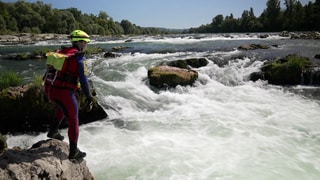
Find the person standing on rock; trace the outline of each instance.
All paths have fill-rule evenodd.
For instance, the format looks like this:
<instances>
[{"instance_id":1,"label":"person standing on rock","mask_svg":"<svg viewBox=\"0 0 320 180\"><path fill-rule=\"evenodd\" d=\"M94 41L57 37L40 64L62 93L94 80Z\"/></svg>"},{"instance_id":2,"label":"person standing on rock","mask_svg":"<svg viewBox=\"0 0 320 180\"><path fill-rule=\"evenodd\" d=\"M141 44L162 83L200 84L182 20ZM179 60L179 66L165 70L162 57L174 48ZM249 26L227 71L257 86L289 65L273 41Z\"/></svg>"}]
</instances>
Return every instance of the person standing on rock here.
<instances>
[{"instance_id":1,"label":"person standing on rock","mask_svg":"<svg viewBox=\"0 0 320 180\"><path fill-rule=\"evenodd\" d=\"M81 30L74 30L69 36L72 46L70 47L63 47L59 50L55 52L51 52L47 53L47 70L43 78L45 86L45 92L49 101L57 105L54 115L54 119L50 126L47 137L63 141L64 137L59 133L58 129L62 121L66 119L68 126L69 147L70 147L69 159L81 159L85 157L86 153L79 150L77 145L79 134L78 104L75 93L75 92L79 87L79 81L80 83L82 92L86 95L86 106L88 111L90 111L92 106L92 99L90 93L90 85L87 76L87 70L85 62L85 51L88 43L90 42L89 35L85 32Z\"/></svg>"}]
</instances>

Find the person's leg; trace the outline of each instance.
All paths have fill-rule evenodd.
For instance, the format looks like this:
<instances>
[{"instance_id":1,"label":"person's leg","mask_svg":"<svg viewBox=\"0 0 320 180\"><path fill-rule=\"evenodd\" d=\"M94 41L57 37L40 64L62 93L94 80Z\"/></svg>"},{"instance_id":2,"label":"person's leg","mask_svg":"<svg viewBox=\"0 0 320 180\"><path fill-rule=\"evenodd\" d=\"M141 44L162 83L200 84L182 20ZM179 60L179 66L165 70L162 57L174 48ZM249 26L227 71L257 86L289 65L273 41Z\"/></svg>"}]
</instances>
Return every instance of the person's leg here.
<instances>
[{"instance_id":1,"label":"person's leg","mask_svg":"<svg viewBox=\"0 0 320 180\"><path fill-rule=\"evenodd\" d=\"M67 108L66 109L66 117L68 125L68 130L69 142L71 142L77 144L79 134L79 130L78 113L78 105L77 100L73 91L71 91L68 93L68 97L64 102Z\"/></svg>"},{"instance_id":2,"label":"person's leg","mask_svg":"<svg viewBox=\"0 0 320 180\"><path fill-rule=\"evenodd\" d=\"M73 90L64 89L58 88L54 88L53 87L54 91L51 91L52 99L58 106L60 110L57 110L55 115L56 119L61 119L55 123L60 124L63 117L67 119L66 120L68 124L68 132L70 151L69 155L69 159L80 159L86 156L86 153L82 152L77 148L77 144L79 133L78 109L78 104Z\"/></svg>"},{"instance_id":3,"label":"person's leg","mask_svg":"<svg viewBox=\"0 0 320 180\"><path fill-rule=\"evenodd\" d=\"M48 135L47 133L47 137L60 140L62 141L64 138L59 132L58 130L61 123L64 118L64 114L62 110L61 104L58 103L60 102L55 102L54 99L56 99L56 96L60 97L60 92L56 92L59 90L49 85L45 85L45 90L48 101L52 103L57 105L56 109L55 110L54 117L50 125Z\"/></svg>"},{"instance_id":4,"label":"person's leg","mask_svg":"<svg viewBox=\"0 0 320 180\"><path fill-rule=\"evenodd\" d=\"M78 110L78 104L77 100L73 91L69 91L68 96L68 98L65 98L63 102L66 108L65 109L65 114L68 125L68 130L69 144L70 148L69 159L81 159L85 157L86 156L86 152L82 152L78 149L77 145L79 134L79 129Z\"/></svg>"},{"instance_id":5,"label":"person's leg","mask_svg":"<svg viewBox=\"0 0 320 180\"><path fill-rule=\"evenodd\" d=\"M54 116L54 118L51 123L50 126L49 133L48 131L47 137L60 140L62 141L64 138L65 137L61 135L58 130L60 125L64 118L64 115L62 110L60 106L58 106L55 111Z\"/></svg>"}]
</instances>

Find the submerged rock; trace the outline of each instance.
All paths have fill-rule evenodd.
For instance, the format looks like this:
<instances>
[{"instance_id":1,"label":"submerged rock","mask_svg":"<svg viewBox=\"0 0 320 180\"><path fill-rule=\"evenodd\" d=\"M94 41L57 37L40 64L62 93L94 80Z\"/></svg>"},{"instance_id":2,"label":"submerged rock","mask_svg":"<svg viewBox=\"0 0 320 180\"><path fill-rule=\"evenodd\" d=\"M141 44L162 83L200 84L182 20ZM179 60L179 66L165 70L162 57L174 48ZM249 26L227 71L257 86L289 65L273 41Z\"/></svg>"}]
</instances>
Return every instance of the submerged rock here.
<instances>
[{"instance_id":1,"label":"submerged rock","mask_svg":"<svg viewBox=\"0 0 320 180\"><path fill-rule=\"evenodd\" d=\"M167 65L169 66L181 68L185 69L198 68L205 66L209 63L207 59L205 58L188 58L190 59L181 60L177 60L168 62L164 62L163 65Z\"/></svg>"},{"instance_id":2,"label":"submerged rock","mask_svg":"<svg viewBox=\"0 0 320 180\"><path fill-rule=\"evenodd\" d=\"M107 58L114 58L119 57L122 55L111 52L106 52L105 54L104 52L104 57Z\"/></svg>"},{"instance_id":3,"label":"submerged rock","mask_svg":"<svg viewBox=\"0 0 320 180\"><path fill-rule=\"evenodd\" d=\"M79 179L92 180L94 179L86 164L86 160L74 160L70 161L68 158L69 150L69 145L65 142L52 139L40 141L32 146L30 149L22 149L18 147L15 147L11 149L6 149L0 156L0 175L1 179L68 179Z\"/></svg>"},{"instance_id":4,"label":"submerged rock","mask_svg":"<svg viewBox=\"0 0 320 180\"><path fill-rule=\"evenodd\" d=\"M239 47L237 48L240 50L249 50L264 49L269 49L270 47L266 45L260 44L245 44L247 45L242 45Z\"/></svg>"}]
</instances>

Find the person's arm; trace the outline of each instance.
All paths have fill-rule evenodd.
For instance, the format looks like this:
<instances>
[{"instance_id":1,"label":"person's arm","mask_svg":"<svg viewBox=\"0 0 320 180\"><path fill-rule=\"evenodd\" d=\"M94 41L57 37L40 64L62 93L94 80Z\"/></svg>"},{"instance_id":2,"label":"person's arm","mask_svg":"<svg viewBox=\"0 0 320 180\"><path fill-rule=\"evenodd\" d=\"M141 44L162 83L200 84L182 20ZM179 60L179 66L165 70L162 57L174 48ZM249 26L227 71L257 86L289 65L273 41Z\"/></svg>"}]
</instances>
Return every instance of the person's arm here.
<instances>
[{"instance_id":1,"label":"person's arm","mask_svg":"<svg viewBox=\"0 0 320 180\"><path fill-rule=\"evenodd\" d=\"M84 93L86 97L86 101L85 108L87 112L91 111L92 109L92 99L90 93L90 86L87 75L87 68L85 62L85 58L82 54L82 56L76 56L77 61L78 65L79 79L81 87L82 92Z\"/></svg>"},{"instance_id":2,"label":"person's arm","mask_svg":"<svg viewBox=\"0 0 320 180\"><path fill-rule=\"evenodd\" d=\"M85 62L85 57L83 56L78 56L76 57L78 65L79 79L81 87L81 88L87 99L91 101L90 88L90 86L87 75L87 68Z\"/></svg>"}]
</instances>

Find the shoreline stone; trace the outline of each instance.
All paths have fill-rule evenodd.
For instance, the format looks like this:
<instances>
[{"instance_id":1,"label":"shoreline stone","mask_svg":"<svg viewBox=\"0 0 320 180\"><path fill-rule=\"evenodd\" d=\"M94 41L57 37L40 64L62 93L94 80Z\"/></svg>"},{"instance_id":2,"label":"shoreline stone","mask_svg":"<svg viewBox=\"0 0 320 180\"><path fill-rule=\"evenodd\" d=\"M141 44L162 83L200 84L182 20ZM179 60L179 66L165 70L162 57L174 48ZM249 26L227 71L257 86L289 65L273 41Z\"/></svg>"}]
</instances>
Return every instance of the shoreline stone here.
<instances>
[{"instance_id":1,"label":"shoreline stone","mask_svg":"<svg viewBox=\"0 0 320 180\"><path fill-rule=\"evenodd\" d=\"M28 149L22 149L19 147L14 147L10 149L5 149L3 153L0 156L0 175L1 179L80 179L93 180L94 178L86 164L86 159L78 160L68 160L69 146L66 142L52 139L40 141Z\"/></svg>"}]
</instances>

